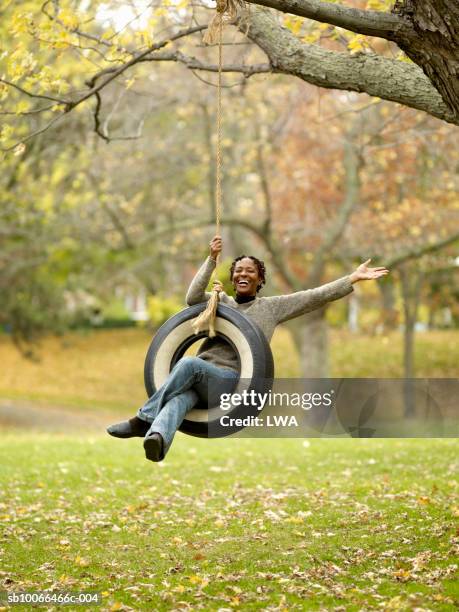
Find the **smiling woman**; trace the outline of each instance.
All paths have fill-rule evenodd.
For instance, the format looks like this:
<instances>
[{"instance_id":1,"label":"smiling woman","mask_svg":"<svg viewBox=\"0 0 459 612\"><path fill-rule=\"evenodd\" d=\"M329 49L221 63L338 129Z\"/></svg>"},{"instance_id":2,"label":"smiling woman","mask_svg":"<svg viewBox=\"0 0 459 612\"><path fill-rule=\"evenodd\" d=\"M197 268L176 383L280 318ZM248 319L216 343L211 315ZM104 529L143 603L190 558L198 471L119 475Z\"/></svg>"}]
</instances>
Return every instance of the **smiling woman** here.
<instances>
[{"instance_id":1,"label":"smiling woman","mask_svg":"<svg viewBox=\"0 0 459 612\"><path fill-rule=\"evenodd\" d=\"M222 390L229 386L233 388L239 379L248 378L235 346L225 339L225 334L218 334L214 337L207 337L200 347L196 357L182 357L170 349L166 365L173 367L161 386L156 390L133 418L108 428L108 434L119 438L145 437L144 444L147 459L154 461L162 460L170 447L175 433L187 415L199 402L203 395L209 398L209 388ZM247 319L254 331L254 342L258 333L268 344L278 324L320 308L326 304L351 293L355 282L380 278L389 272L384 267L368 268L369 259L362 264L351 274L316 288L279 296L257 297L258 293L265 283L265 268L263 262L252 256L241 255L232 263L230 275L236 295L235 299L220 290L219 301L230 313L235 310L243 317L240 323L241 329ZM217 258L222 249L221 236L215 236L210 243L210 254L193 279L186 296L187 305L192 307L178 315L186 318L195 317L199 314L197 306L210 301L212 294L205 291L216 265ZM168 328L164 344L171 332ZM180 320L180 326L184 327L185 321ZM248 329L242 335L248 335ZM186 330L182 333L188 337Z\"/></svg>"},{"instance_id":2,"label":"smiling woman","mask_svg":"<svg viewBox=\"0 0 459 612\"><path fill-rule=\"evenodd\" d=\"M233 262L230 271L230 278L237 292L236 302L239 297L255 297L256 293L265 285L265 267L264 262L253 256L240 255Z\"/></svg>"}]
</instances>

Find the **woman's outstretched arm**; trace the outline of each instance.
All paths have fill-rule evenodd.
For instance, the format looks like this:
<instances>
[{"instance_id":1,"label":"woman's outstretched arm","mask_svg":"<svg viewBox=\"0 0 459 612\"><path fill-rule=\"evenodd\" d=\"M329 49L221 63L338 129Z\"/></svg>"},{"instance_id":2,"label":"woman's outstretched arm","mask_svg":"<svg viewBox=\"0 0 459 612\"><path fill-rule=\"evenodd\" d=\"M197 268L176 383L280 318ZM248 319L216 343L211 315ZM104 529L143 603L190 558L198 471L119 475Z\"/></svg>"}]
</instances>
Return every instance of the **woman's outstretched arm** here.
<instances>
[{"instance_id":1,"label":"woman's outstretched arm","mask_svg":"<svg viewBox=\"0 0 459 612\"><path fill-rule=\"evenodd\" d=\"M222 249L222 241L220 236L215 236L210 243L210 254L197 272L190 285L186 295L186 305L191 306L206 301L210 298L211 293L205 291L216 265L216 260Z\"/></svg>"},{"instance_id":2,"label":"woman's outstretched arm","mask_svg":"<svg viewBox=\"0 0 459 612\"><path fill-rule=\"evenodd\" d=\"M372 260L368 260L362 264L351 274L316 288L297 292L291 294L272 297L267 299L272 300L273 309L278 323L280 323L320 308L330 302L341 298L347 295L353 291L353 284L362 280L376 279L386 275L388 271L385 267L369 268L367 264Z\"/></svg>"}]
</instances>

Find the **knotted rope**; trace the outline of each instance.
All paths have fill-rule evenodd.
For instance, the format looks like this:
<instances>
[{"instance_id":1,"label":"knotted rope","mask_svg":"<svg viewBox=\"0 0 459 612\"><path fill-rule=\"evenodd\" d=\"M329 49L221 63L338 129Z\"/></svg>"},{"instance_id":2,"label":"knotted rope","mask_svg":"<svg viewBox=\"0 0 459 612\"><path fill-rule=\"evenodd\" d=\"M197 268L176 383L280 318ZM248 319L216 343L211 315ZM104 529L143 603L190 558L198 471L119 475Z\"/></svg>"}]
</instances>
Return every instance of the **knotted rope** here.
<instances>
[{"instance_id":1,"label":"knotted rope","mask_svg":"<svg viewBox=\"0 0 459 612\"><path fill-rule=\"evenodd\" d=\"M192 327L196 335L197 334L207 329L209 330L209 337L216 337L215 327L215 323L217 308L219 300L219 294L223 289L223 285L219 280L215 279L213 282L213 289L210 297L207 303L206 309L202 311L192 324Z\"/></svg>"},{"instance_id":2,"label":"knotted rope","mask_svg":"<svg viewBox=\"0 0 459 612\"><path fill-rule=\"evenodd\" d=\"M221 47L221 34L220 29L223 24L232 22L238 16L239 10L245 6L244 0L216 0L216 13L211 21L203 38L204 44L214 44L218 41Z\"/></svg>"},{"instance_id":3,"label":"knotted rope","mask_svg":"<svg viewBox=\"0 0 459 612\"><path fill-rule=\"evenodd\" d=\"M221 146L222 136L222 67L223 63L222 50L222 33L224 24L232 21L238 16L238 9L244 5L243 0L217 0L216 13L212 19L203 38L205 44L213 44L218 43L218 70L217 93L217 132L216 155L216 175L215 208L216 235L220 235L221 206L222 194L221 178L222 162ZM209 330L209 337L215 337L215 321L220 292L224 289L221 281L214 279L213 288L205 310L200 314L192 324L195 335L207 329Z\"/></svg>"}]
</instances>

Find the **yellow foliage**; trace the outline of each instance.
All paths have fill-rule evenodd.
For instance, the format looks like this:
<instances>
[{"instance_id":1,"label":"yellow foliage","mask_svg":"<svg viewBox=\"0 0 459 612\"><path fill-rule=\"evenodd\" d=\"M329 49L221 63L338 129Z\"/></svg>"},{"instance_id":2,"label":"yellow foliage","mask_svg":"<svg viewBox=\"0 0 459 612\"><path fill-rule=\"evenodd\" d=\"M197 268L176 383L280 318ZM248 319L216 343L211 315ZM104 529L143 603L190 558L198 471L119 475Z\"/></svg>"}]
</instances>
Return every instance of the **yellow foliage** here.
<instances>
[{"instance_id":1,"label":"yellow foliage","mask_svg":"<svg viewBox=\"0 0 459 612\"><path fill-rule=\"evenodd\" d=\"M22 77L29 72L33 71L37 67L37 62L34 56L31 52L26 51L21 47L19 47L9 55L7 63L7 72L10 80L15 81L19 80Z\"/></svg>"},{"instance_id":2,"label":"yellow foliage","mask_svg":"<svg viewBox=\"0 0 459 612\"><path fill-rule=\"evenodd\" d=\"M11 125L4 125L1 127L0 134L0 142L4 143L7 142L12 135L13 133L13 129Z\"/></svg>"},{"instance_id":3,"label":"yellow foliage","mask_svg":"<svg viewBox=\"0 0 459 612\"><path fill-rule=\"evenodd\" d=\"M50 90L57 92L63 92L68 90L68 84L61 78L56 78L57 75L52 71L50 67L45 66L41 71L37 72L32 76L27 79L26 84L28 87L33 88L39 92L37 93L49 93Z\"/></svg>"},{"instance_id":4,"label":"yellow foliage","mask_svg":"<svg viewBox=\"0 0 459 612\"><path fill-rule=\"evenodd\" d=\"M38 30L40 37L46 37L54 32L54 27L51 21L43 21L38 24Z\"/></svg>"},{"instance_id":5,"label":"yellow foliage","mask_svg":"<svg viewBox=\"0 0 459 612\"><path fill-rule=\"evenodd\" d=\"M166 298L161 296L156 295L148 298L148 313L151 324L156 328L162 325L165 321L184 308L184 306L175 299L170 297Z\"/></svg>"},{"instance_id":6,"label":"yellow foliage","mask_svg":"<svg viewBox=\"0 0 459 612\"><path fill-rule=\"evenodd\" d=\"M407 63L413 63L411 59L402 51L401 50L399 54L398 54L396 59Z\"/></svg>"},{"instance_id":7,"label":"yellow foliage","mask_svg":"<svg viewBox=\"0 0 459 612\"><path fill-rule=\"evenodd\" d=\"M304 35L302 39L303 41L311 44L317 42L322 38L322 34L330 30L332 36L337 36L337 30L333 28L327 23L316 23L312 25L308 33Z\"/></svg>"},{"instance_id":8,"label":"yellow foliage","mask_svg":"<svg viewBox=\"0 0 459 612\"><path fill-rule=\"evenodd\" d=\"M22 99L16 103L15 111L18 115L28 111L30 108L30 104L28 100Z\"/></svg>"},{"instance_id":9,"label":"yellow foliage","mask_svg":"<svg viewBox=\"0 0 459 612\"><path fill-rule=\"evenodd\" d=\"M127 61L132 58L131 57L130 55L117 48L113 47L106 53L105 59L109 62L117 62L115 61L122 62Z\"/></svg>"},{"instance_id":10,"label":"yellow foliage","mask_svg":"<svg viewBox=\"0 0 459 612\"><path fill-rule=\"evenodd\" d=\"M102 40L108 40L114 37L115 33L115 32L112 28L108 28L110 29L105 30L101 37Z\"/></svg>"},{"instance_id":11,"label":"yellow foliage","mask_svg":"<svg viewBox=\"0 0 459 612\"><path fill-rule=\"evenodd\" d=\"M45 192L37 204L37 208L45 213L46 216L51 218L54 214L54 200L53 196L51 192Z\"/></svg>"},{"instance_id":12,"label":"yellow foliage","mask_svg":"<svg viewBox=\"0 0 459 612\"><path fill-rule=\"evenodd\" d=\"M318 41L320 37L320 33L316 32L312 32L302 37L303 42L307 43L312 44Z\"/></svg>"},{"instance_id":13,"label":"yellow foliage","mask_svg":"<svg viewBox=\"0 0 459 612\"><path fill-rule=\"evenodd\" d=\"M77 28L79 24L79 20L76 14L67 9L59 11L59 19L62 24L67 27L71 29Z\"/></svg>"},{"instance_id":14,"label":"yellow foliage","mask_svg":"<svg viewBox=\"0 0 459 612\"><path fill-rule=\"evenodd\" d=\"M350 39L348 43L348 48L352 54L365 51L366 48L368 48L368 43L366 39L363 35L357 34Z\"/></svg>"},{"instance_id":15,"label":"yellow foliage","mask_svg":"<svg viewBox=\"0 0 459 612\"><path fill-rule=\"evenodd\" d=\"M367 0L366 9L380 11L387 11L392 7L393 1L394 0Z\"/></svg>"},{"instance_id":16,"label":"yellow foliage","mask_svg":"<svg viewBox=\"0 0 459 612\"><path fill-rule=\"evenodd\" d=\"M160 8L155 9L154 14L156 17L167 16L168 14L168 13L167 9L163 7L158 7Z\"/></svg>"},{"instance_id":17,"label":"yellow foliage","mask_svg":"<svg viewBox=\"0 0 459 612\"><path fill-rule=\"evenodd\" d=\"M69 33L65 31L61 31L54 39L55 40L50 41L55 49L64 49L68 47L72 42L72 37Z\"/></svg>"},{"instance_id":18,"label":"yellow foliage","mask_svg":"<svg viewBox=\"0 0 459 612\"><path fill-rule=\"evenodd\" d=\"M25 13L21 11L16 11L11 18L8 26L11 33L15 36L29 32L29 27L33 19L32 13Z\"/></svg>"},{"instance_id":19,"label":"yellow foliage","mask_svg":"<svg viewBox=\"0 0 459 612\"><path fill-rule=\"evenodd\" d=\"M299 34L303 24L303 20L301 17L289 15L286 15L284 19L284 26L288 29L294 34L297 35Z\"/></svg>"}]
</instances>

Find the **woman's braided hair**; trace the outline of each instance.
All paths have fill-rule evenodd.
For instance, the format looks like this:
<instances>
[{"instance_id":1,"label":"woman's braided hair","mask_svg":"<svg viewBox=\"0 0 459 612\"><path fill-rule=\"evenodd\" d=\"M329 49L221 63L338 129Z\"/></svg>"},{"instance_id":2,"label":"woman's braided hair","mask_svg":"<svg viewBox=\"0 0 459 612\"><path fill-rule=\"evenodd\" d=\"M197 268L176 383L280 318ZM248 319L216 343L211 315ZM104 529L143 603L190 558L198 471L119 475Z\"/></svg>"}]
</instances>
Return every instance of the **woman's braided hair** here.
<instances>
[{"instance_id":1,"label":"woman's braided hair","mask_svg":"<svg viewBox=\"0 0 459 612\"><path fill-rule=\"evenodd\" d=\"M264 262L260 260L254 256L250 255L240 255L232 262L230 270L230 279L232 282L236 264L241 260L245 258L251 259L257 267L259 276L260 278L260 282L257 287L257 292L265 285L266 279L266 270Z\"/></svg>"}]
</instances>

